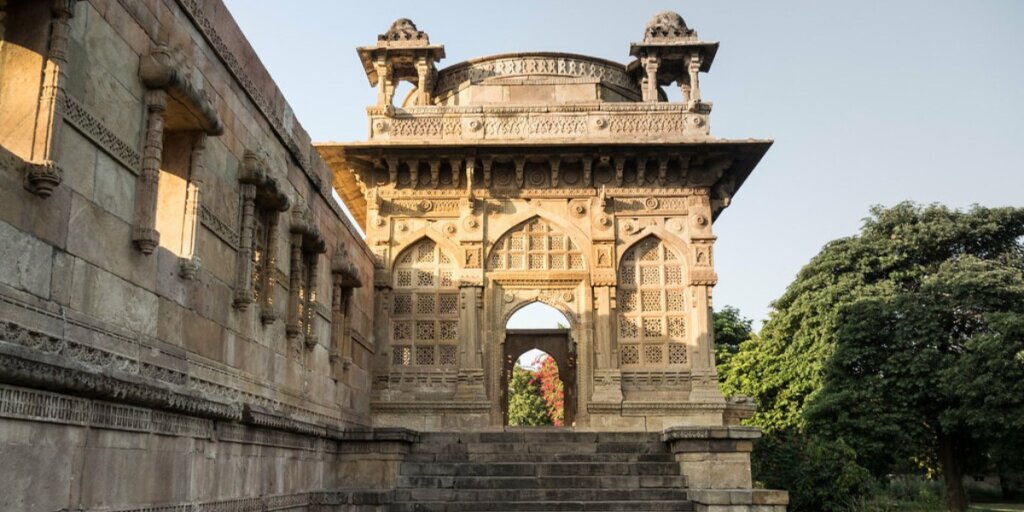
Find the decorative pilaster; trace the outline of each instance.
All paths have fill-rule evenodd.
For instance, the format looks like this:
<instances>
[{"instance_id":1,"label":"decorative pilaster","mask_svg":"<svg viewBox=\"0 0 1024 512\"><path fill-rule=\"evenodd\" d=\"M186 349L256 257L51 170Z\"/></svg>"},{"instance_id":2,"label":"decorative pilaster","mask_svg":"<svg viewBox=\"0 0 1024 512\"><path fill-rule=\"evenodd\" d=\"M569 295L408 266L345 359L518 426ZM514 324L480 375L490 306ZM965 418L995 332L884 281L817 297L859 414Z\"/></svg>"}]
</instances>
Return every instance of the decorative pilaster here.
<instances>
[{"instance_id":1,"label":"decorative pilaster","mask_svg":"<svg viewBox=\"0 0 1024 512\"><path fill-rule=\"evenodd\" d=\"M255 301L252 282L253 268L253 247L255 215L256 184L243 182L240 187L242 206L242 221L238 257L238 264L236 268L236 285L234 306L242 311Z\"/></svg>"},{"instance_id":2,"label":"decorative pilaster","mask_svg":"<svg viewBox=\"0 0 1024 512\"><path fill-rule=\"evenodd\" d=\"M307 349L312 349L318 343L316 325L315 319L316 315L316 308L318 301L318 295L319 255L314 253L311 257L308 270L308 275L304 276L305 280L305 292L303 310L304 341Z\"/></svg>"},{"instance_id":3,"label":"decorative pilaster","mask_svg":"<svg viewBox=\"0 0 1024 512\"><path fill-rule=\"evenodd\" d=\"M197 132L193 141L190 159L189 184L186 200L184 226L185 230L182 251L182 256L179 261L179 276L184 279L191 280L196 278L201 262L198 250L199 213L201 202L200 196L205 180L205 166L203 158L206 146L207 138L206 133Z\"/></svg>"},{"instance_id":4,"label":"decorative pilaster","mask_svg":"<svg viewBox=\"0 0 1024 512\"><path fill-rule=\"evenodd\" d=\"M133 229L133 243L138 250L147 255L151 254L159 243L159 234L155 228L158 186L163 147L164 117L167 106L167 92L162 89L151 89L146 92L147 122L144 145L142 166L136 183L135 218Z\"/></svg>"},{"instance_id":5,"label":"decorative pilaster","mask_svg":"<svg viewBox=\"0 0 1024 512\"><path fill-rule=\"evenodd\" d=\"M351 296L351 288L345 288L345 277L341 272L336 272L331 275L331 364L341 363L342 370L347 370L352 363L351 336L348 335L348 303Z\"/></svg>"},{"instance_id":6,"label":"decorative pilaster","mask_svg":"<svg viewBox=\"0 0 1024 512\"><path fill-rule=\"evenodd\" d=\"M26 189L42 198L49 197L53 191L63 181L63 171L55 162L63 121L63 108L66 78L67 52L70 29L70 20L74 14L74 7L78 0L54 0L51 7L52 16L47 56L43 71L42 87L35 125L34 143L31 160L26 166L25 185Z\"/></svg>"},{"instance_id":7,"label":"decorative pilaster","mask_svg":"<svg viewBox=\"0 0 1024 512\"><path fill-rule=\"evenodd\" d=\"M281 212L289 208L286 201L284 206L277 211L272 211L269 216L267 253L264 265L265 269L265 281L266 285L264 293L260 296L261 308L261 321L265 326L274 323L279 317L274 298L277 280L277 257L280 242L279 227Z\"/></svg>"},{"instance_id":8,"label":"decorative pilaster","mask_svg":"<svg viewBox=\"0 0 1024 512\"><path fill-rule=\"evenodd\" d=\"M286 333L289 338L295 338L302 332L301 319L301 300L300 291L303 279L302 272L303 268L302 261L302 234L293 232L291 236L290 263L289 286L289 317L286 327Z\"/></svg>"}]
</instances>

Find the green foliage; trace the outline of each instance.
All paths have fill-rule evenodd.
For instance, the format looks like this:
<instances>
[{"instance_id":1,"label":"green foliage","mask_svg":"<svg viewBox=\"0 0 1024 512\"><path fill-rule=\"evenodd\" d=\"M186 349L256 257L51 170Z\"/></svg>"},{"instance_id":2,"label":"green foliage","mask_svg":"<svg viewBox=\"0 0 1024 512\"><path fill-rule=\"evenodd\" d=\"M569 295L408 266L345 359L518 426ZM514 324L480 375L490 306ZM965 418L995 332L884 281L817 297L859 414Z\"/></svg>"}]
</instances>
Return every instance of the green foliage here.
<instances>
[{"instance_id":1,"label":"green foliage","mask_svg":"<svg viewBox=\"0 0 1024 512\"><path fill-rule=\"evenodd\" d=\"M796 433L777 433L759 440L756 445L757 456L752 459L752 470L755 480L770 488L788 489L791 497L790 512L839 512L851 510L857 501L870 493L875 481L866 470L855 462L856 452L842 440L832 441Z\"/></svg>"},{"instance_id":2,"label":"green foliage","mask_svg":"<svg viewBox=\"0 0 1024 512\"><path fill-rule=\"evenodd\" d=\"M946 261L970 255L1020 268L1024 253L1020 238L1024 233L1024 209L975 207L965 213L935 205L923 207L907 202L888 209L875 207L859 235L830 242L800 271L796 279L773 305L773 309L759 336L741 345L741 350L730 363L732 371L726 382L727 388L756 398L760 407L754 422L767 431L804 426L802 414L805 402L822 388L825 366L834 351L841 307L862 298L891 290L913 288Z\"/></svg>"},{"instance_id":3,"label":"green foliage","mask_svg":"<svg viewBox=\"0 0 1024 512\"><path fill-rule=\"evenodd\" d=\"M543 354L538 359L539 367L533 376L546 407L548 416L554 426L564 426L564 385L559 376L557 364L554 359L547 354Z\"/></svg>"},{"instance_id":4,"label":"green foliage","mask_svg":"<svg viewBox=\"0 0 1024 512\"><path fill-rule=\"evenodd\" d=\"M548 413L547 405L541 394L537 379L532 372L514 364L511 378L509 379L508 404L509 426L535 426L552 425L552 421Z\"/></svg>"},{"instance_id":5,"label":"green foliage","mask_svg":"<svg viewBox=\"0 0 1024 512\"><path fill-rule=\"evenodd\" d=\"M739 352L741 343L749 339L753 334L751 320L742 316L737 308L730 306L726 306L713 314L714 337L716 362L720 381L725 381L730 370L730 363L732 356Z\"/></svg>"},{"instance_id":6,"label":"green foliage","mask_svg":"<svg viewBox=\"0 0 1024 512\"><path fill-rule=\"evenodd\" d=\"M936 481L913 477L897 479L878 489L871 496L862 498L854 509L858 512L933 512L945 509L945 504L947 500L944 487Z\"/></svg>"},{"instance_id":7,"label":"green foliage","mask_svg":"<svg viewBox=\"0 0 1024 512\"><path fill-rule=\"evenodd\" d=\"M860 234L828 243L775 303L761 334L741 343L739 352L730 358L723 387L727 393L753 395L760 409L752 421L777 441L796 434L827 440L842 439L855 450L857 463L879 476L889 471L904 471L916 464L952 475L950 497L957 510L956 496L963 491L954 475L991 454L990 463L999 463L999 453L1021 453L1024 418L1024 209L974 207L967 211L903 203L888 209L874 207ZM801 500L799 482L780 486L794 490L793 500ZM759 447L755 460L774 452Z\"/></svg>"}]
</instances>

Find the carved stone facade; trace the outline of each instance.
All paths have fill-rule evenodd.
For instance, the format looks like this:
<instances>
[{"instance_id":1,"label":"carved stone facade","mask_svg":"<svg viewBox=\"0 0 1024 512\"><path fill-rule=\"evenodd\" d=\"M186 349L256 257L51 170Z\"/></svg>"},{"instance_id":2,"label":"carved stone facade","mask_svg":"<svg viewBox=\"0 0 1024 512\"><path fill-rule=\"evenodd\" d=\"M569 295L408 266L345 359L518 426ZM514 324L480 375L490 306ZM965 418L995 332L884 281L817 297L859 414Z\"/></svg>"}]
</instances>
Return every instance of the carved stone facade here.
<instances>
[{"instance_id":1,"label":"carved stone facade","mask_svg":"<svg viewBox=\"0 0 1024 512\"><path fill-rule=\"evenodd\" d=\"M709 71L718 43L701 41L676 14L662 13L646 28L644 41L630 47L637 60L626 65L587 56L552 53L510 54L475 59L438 70L433 66L445 53L417 28L415 38L382 34L376 46L359 49L372 84L390 92L401 79L418 86L398 107L387 92L368 110L371 137L365 142L317 146L332 169L340 192L365 230L375 258L376 346L372 407L374 424L431 430L502 427L501 368L507 320L520 307L539 300L561 311L571 323L569 340L576 357L577 382L567 383L576 392L576 427L603 430L659 430L670 426L722 425L729 409L717 386L711 338L711 289L717 281L712 259L713 223L772 142L765 140L723 140L709 132L710 103L701 100L696 74ZM422 327L413 312L428 297L455 296L461 290L457 360L432 356L416 344L438 317L435 303ZM410 292L418 276L429 280L415 257L428 247L446 260L443 295L431 288ZM415 55L429 55L427 75L437 77L421 84L407 67ZM662 87L675 83L687 90L683 103L667 102ZM443 338L449 351L455 339ZM415 26L400 19L395 26Z\"/></svg>"},{"instance_id":2,"label":"carved stone facade","mask_svg":"<svg viewBox=\"0 0 1024 512\"><path fill-rule=\"evenodd\" d=\"M0 0L0 317L0 461L0 498L1 510L208 510L383 511L395 497L401 463L422 432L501 428L502 351L509 316L533 301L562 310L571 325L562 355L573 364L576 430L669 432L681 465L702 487L694 510L707 510L728 494L712 476L723 467L737 468L727 485L749 488L748 431L728 430L752 411L749 403L724 400L716 385L710 316L714 273L712 223L770 145L770 141L717 139L709 134L710 103L701 100L696 74L708 71L718 43L701 42L677 15L659 15L630 51L638 60L628 65L585 56L549 53L501 55L437 69L445 49L404 18L358 53L379 100L370 110L369 142L314 146L220 0ZM332 196L333 183L366 233L364 242ZM684 103L664 102L663 86L684 87ZM400 80L417 86L397 108L393 96ZM727 439L709 455L694 447L708 438ZM751 503L730 502L728 511L753 510Z\"/></svg>"}]
</instances>

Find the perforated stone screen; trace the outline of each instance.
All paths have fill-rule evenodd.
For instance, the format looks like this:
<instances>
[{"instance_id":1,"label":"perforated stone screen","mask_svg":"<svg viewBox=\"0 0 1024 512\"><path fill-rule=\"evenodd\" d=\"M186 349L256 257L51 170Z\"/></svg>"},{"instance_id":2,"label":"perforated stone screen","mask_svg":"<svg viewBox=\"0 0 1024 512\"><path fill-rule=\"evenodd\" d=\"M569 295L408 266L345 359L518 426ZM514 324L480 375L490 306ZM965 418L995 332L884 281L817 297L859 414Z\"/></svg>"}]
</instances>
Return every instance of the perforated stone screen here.
<instances>
[{"instance_id":1,"label":"perforated stone screen","mask_svg":"<svg viewBox=\"0 0 1024 512\"><path fill-rule=\"evenodd\" d=\"M451 258L444 254L432 240L425 239L404 250L395 262L393 276L394 288L391 315L392 364L396 366L456 366L458 335L459 294L453 278L455 266Z\"/></svg>"},{"instance_id":2,"label":"perforated stone screen","mask_svg":"<svg viewBox=\"0 0 1024 512\"><path fill-rule=\"evenodd\" d=\"M488 257L488 269L493 270L584 270L585 266L581 251L560 229L541 219L532 219L512 229L496 242Z\"/></svg>"},{"instance_id":3,"label":"perforated stone screen","mask_svg":"<svg viewBox=\"0 0 1024 512\"><path fill-rule=\"evenodd\" d=\"M687 361L686 346L686 306L683 262L681 257L657 238L649 237L636 244L624 254L619 269L619 281L617 293L619 356L622 367L649 368L686 365Z\"/></svg>"}]
</instances>

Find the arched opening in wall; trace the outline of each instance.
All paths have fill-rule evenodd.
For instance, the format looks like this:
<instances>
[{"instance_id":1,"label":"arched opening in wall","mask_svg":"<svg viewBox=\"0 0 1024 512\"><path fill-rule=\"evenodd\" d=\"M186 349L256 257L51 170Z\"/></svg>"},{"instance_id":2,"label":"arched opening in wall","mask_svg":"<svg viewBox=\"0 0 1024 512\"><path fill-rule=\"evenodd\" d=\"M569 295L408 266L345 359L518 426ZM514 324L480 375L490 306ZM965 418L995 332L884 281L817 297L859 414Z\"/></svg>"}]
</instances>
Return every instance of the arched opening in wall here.
<instances>
[{"instance_id":1,"label":"arched opening in wall","mask_svg":"<svg viewBox=\"0 0 1024 512\"><path fill-rule=\"evenodd\" d=\"M571 323L564 314L552 306L539 302L533 302L519 308L507 321L505 342L503 346L502 405L506 425L512 427L561 426L573 426L576 408L576 355L571 337Z\"/></svg>"}]
</instances>

